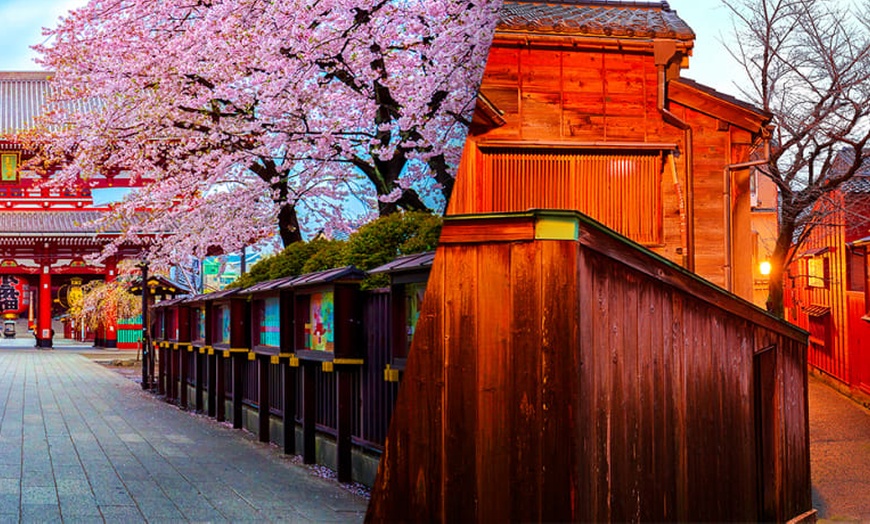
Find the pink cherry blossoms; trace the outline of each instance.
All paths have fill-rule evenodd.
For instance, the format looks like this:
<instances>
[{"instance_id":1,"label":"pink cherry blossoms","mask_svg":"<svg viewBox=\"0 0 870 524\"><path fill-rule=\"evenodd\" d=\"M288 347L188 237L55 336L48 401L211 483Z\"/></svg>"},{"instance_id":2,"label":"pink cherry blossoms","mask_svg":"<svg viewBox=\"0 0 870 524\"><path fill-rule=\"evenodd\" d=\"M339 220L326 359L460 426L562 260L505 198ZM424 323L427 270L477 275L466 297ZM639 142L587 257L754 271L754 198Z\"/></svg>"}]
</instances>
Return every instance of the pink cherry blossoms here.
<instances>
[{"instance_id":1,"label":"pink cherry blossoms","mask_svg":"<svg viewBox=\"0 0 870 524\"><path fill-rule=\"evenodd\" d=\"M440 209L449 195L501 0L163 0L93 0L46 32L49 44L38 46L43 66L55 72L53 92L37 134L41 159L64 166L55 183L76 184L112 169L148 183L116 207L115 224L124 224L127 241L146 233L170 233L152 245L150 258L176 264L218 248L226 253L279 234L285 244L300 239L304 232L347 230L364 218L401 209Z\"/></svg>"}]
</instances>

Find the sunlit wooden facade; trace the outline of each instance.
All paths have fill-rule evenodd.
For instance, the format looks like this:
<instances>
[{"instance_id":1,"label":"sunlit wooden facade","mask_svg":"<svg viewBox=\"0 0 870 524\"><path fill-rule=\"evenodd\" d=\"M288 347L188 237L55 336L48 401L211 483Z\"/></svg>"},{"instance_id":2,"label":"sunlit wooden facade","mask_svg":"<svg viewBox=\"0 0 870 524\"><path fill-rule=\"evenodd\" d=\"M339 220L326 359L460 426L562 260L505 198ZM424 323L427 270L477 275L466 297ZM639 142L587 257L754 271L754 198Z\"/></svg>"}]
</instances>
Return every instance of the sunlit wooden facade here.
<instances>
[{"instance_id":1,"label":"sunlit wooden facade","mask_svg":"<svg viewBox=\"0 0 870 524\"><path fill-rule=\"evenodd\" d=\"M753 261L749 166L743 166L763 151L762 143L770 117L757 108L681 76L692 52L695 33L664 3L620 6L591 2L540 3L512 1L504 5L483 78L475 118L448 209L449 215L517 211L536 208L577 209L680 265L750 301L753 295Z\"/></svg>"},{"instance_id":2,"label":"sunlit wooden facade","mask_svg":"<svg viewBox=\"0 0 870 524\"><path fill-rule=\"evenodd\" d=\"M806 333L752 306L754 274L750 168L762 152L770 116L749 105L681 76L693 48L694 34L666 3L574 1L550 2L505 1L441 237L367 515L367 521L526 522L813 521L809 459Z\"/></svg>"}]
</instances>

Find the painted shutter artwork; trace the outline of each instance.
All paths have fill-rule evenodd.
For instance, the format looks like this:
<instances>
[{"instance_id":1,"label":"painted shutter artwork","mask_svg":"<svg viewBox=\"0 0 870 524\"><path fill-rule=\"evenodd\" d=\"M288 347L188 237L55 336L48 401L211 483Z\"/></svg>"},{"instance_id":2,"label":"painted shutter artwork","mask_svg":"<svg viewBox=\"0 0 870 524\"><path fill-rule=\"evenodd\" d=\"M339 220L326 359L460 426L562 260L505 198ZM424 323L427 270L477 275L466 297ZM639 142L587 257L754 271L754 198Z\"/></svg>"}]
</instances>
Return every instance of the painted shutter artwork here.
<instances>
[{"instance_id":1,"label":"painted shutter artwork","mask_svg":"<svg viewBox=\"0 0 870 524\"><path fill-rule=\"evenodd\" d=\"M279 299L276 297L268 297L263 302L259 330L260 328L259 344L276 347L280 345L280 312Z\"/></svg>"},{"instance_id":2,"label":"painted shutter artwork","mask_svg":"<svg viewBox=\"0 0 870 524\"><path fill-rule=\"evenodd\" d=\"M492 196L479 203L484 207L476 212L496 212L525 211L529 209L566 209L580 211L639 243L649 245L660 244L662 240L661 156L659 152L644 154L609 153L591 153L583 151L551 151L517 148L482 149L484 193Z\"/></svg>"}]
</instances>

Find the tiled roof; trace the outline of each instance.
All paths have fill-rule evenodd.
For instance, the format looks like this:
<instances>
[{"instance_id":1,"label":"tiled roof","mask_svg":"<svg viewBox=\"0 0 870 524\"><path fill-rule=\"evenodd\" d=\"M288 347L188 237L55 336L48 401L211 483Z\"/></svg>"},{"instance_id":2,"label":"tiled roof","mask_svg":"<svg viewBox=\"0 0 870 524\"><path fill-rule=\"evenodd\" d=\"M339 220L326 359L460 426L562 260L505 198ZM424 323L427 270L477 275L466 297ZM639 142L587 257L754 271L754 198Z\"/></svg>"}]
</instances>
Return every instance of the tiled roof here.
<instances>
[{"instance_id":1,"label":"tiled roof","mask_svg":"<svg viewBox=\"0 0 870 524\"><path fill-rule=\"evenodd\" d=\"M695 35L691 28L664 2L619 2L611 0L565 0L550 2L515 0L506 0L500 12L499 31L516 31L627 38L667 38L681 40L694 40Z\"/></svg>"},{"instance_id":2,"label":"tiled roof","mask_svg":"<svg viewBox=\"0 0 870 524\"><path fill-rule=\"evenodd\" d=\"M44 72L0 72L0 133L9 134L30 128L33 124L34 117L42 112L49 86L50 73Z\"/></svg>"},{"instance_id":3,"label":"tiled roof","mask_svg":"<svg viewBox=\"0 0 870 524\"><path fill-rule=\"evenodd\" d=\"M852 178L842 183L839 188L842 192L847 193L870 194L870 160L865 160L860 168ZM835 170L845 169L840 166L848 166L853 162L855 153L851 146L838 151L835 166Z\"/></svg>"},{"instance_id":4,"label":"tiled roof","mask_svg":"<svg viewBox=\"0 0 870 524\"><path fill-rule=\"evenodd\" d=\"M322 284L326 284L341 280L362 280L366 275L366 273L351 265L298 276L292 279L286 281L278 288L283 289Z\"/></svg>"},{"instance_id":5,"label":"tiled roof","mask_svg":"<svg viewBox=\"0 0 870 524\"><path fill-rule=\"evenodd\" d=\"M426 252L402 256L397 258L390 262L373 269L369 271L370 274L385 273L395 273L407 271L413 271L431 268L435 254L434 250Z\"/></svg>"},{"instance_id":6,"label":"tiled roof","mask_svg":"<svg viewBox=\"0 0 870 524\"><path fill-rule=\"evenodd\" d=\"M842 191L850 193L870 193L870 176L862 174L861 175L857 175L843 183L840 187ZM867 168L865 167L865 173Z\"/></svg>"},{"instance_id":7,"label":"tiled roof","mask_svg":"<svg viewBox=\"0 0 870 524\"><path fill-rule=\"evenodd\" d=\"M88 224L100 217L102 213L95 211L35 211L31 212L9 211L0 211L0 237L12 235L17 236L23 233L31 235L50 234L92 234L98 232L95 227Z\"/></svg>"}]
</instances>

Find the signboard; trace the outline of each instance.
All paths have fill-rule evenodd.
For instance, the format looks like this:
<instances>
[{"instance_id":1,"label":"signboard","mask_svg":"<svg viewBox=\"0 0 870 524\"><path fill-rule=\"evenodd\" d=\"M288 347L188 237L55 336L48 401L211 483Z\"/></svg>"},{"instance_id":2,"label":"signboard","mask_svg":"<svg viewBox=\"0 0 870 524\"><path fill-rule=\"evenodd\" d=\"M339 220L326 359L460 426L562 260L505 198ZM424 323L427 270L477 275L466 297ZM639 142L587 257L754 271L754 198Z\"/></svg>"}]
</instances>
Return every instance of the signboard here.
<instances>
[{"instance_id":1,"label":"signboard","mask_svg":"<svg viewBox=\"0 0 870 524\"><path fill-rule=\"evenodd\" d=\"M17 183L19 179L18 169L19 157L19 152L5 152L0 154L0 182L6 182Z\"/></svg>"}]
</instances>

